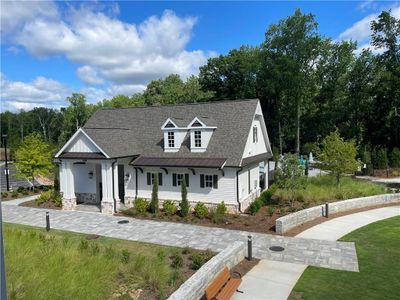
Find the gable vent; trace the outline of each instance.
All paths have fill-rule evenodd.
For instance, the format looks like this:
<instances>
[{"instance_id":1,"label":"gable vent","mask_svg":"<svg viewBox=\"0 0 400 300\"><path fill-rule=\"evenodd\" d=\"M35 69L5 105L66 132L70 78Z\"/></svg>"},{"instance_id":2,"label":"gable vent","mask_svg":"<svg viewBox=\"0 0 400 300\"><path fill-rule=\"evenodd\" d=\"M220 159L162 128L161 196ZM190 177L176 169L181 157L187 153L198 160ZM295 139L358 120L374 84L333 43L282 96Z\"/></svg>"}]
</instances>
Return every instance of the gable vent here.
<instances>
[{"instance_id":1,"label":"gable vent","mask_svg":"<svg viewBox=\"0 0 400 300\"><path fill-rule=\"evenodd\" d=\"M165 128L175 128L174 124L173 124L170 122L168 122L165 126Z\"/></svg>"},{"instance_id":2,"label":"gable vent","mask_svg":"<svg viewBox=\"0 0 400 300\"><path fill-rule=\"evenodd\" d=\"M192 125L192 127L202 127L202 125L199 121L195 121Z\"/></svg>"}]
</instances>

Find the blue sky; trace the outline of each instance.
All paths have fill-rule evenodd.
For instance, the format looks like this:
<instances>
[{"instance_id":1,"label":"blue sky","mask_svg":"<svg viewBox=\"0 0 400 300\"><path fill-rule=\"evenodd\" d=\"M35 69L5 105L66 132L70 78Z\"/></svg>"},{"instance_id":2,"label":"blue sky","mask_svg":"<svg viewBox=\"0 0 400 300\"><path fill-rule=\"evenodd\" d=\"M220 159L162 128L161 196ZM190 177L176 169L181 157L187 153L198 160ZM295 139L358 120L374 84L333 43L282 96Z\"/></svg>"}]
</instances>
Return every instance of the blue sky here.
<instances>
[{"instance_id":1,"label":"blue sky","mask_svg":"<svg viewBox=\"0 0 400 300\"><path fill-rule=\"evenodd\" d=\"M29 109L36 106L58 107L67 105L64 98L74 92L84 93L90 102L96 102L120 93L129 95L141 91L150 80L161 78L174 72L185 78L198 72L198 68L206 62L208 58L220 54L226 54L230 49L239 47L244 44L259 45L263 40L267 27L292 14L297 7L303 12L315 14L320 33L335 40L356 40L360 49L368 46L370 32L369 24L382 10L391 8L395 16L400 18L400 3L396 1L370 1L326 1L218 2L76 2L29 2L1 1L1 110Z\"/></svg>"}]
</instances>

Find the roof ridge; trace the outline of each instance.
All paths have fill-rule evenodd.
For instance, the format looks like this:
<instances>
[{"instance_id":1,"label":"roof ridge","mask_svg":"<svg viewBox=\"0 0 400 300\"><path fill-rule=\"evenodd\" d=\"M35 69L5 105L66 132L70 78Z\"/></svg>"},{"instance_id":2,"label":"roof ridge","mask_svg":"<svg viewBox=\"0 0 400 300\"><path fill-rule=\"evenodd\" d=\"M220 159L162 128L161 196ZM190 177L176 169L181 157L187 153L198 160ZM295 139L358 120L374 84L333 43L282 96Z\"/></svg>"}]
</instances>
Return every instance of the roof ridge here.
<instances>
[{"instance_id":1,"label":"roof ridge","mask_svg":"<svg viewBox=\"0 0 400 300\"><path fill-rule=\"evenodd\" d=\"M193 105L214 104L230 103L234 102L234 103L238 102L242 102L259 101L259 98L253 98L251 99L240 99L230 100L226 99L222 100L215 100L200 102L179 103L170 104L152 105L141 105L137 106L119 107L101 107L97 110L109 110L130 109L151 108L163 107L184 106Z\"/></svg>"}]
</instances>

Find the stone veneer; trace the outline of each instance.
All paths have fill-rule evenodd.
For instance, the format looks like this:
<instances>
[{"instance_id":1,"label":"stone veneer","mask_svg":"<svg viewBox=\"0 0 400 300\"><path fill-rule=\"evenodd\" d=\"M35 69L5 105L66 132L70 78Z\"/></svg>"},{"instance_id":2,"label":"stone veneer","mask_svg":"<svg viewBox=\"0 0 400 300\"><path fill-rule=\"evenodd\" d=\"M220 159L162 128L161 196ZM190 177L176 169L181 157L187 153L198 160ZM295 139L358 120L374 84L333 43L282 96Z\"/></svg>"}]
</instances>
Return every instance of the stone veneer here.
<instances>
[{"instance_id":1,"label":"stone veneer","mask_svg":"<svg viewBox=\"0 0 400 300\"><path fill-rule=\"evenodd\" d=\"M386 194L352 199L329 203L328 209L330 214L332 214L350 210L362 208L366 207L393 203L400 202L400 193L395 194ZM321 205L302 210L282 217L276 220L276 233L282 234L293 228L297 226L325 215L324 209L326 204Z\"/></svg>"},{"instance_id":2,"label":"stone veneer","mask_svg":"<svg viewBox=\"0 0 400 300\"><path fill-rule=\"evenodd\" d=\"M107 202L101 201L101 213L106 214L114 214L114 203L112 202Z\"/></svg>"},{"instance_id":3,"label":"stone veneer","mask_svg":"<svg viewBox=\"0 0 400 300\"><path fill-rule=\"evenodd\" d=\"M89 204L96 204L100 202L98 201L97 200L96 193L75 193L77 201L77 202L81 202Z\"/></svg>"},{"instance_id":4,"label":"stone veneer","mask_svg":"<svg viewBox=\"0 0 400 300\"><path fill-rule=\"evenodd\" d=\"M245 251L245 243L241 242L235 242L212 258L205 264L193 275L176 290L168 299L171 300L183 300L181 299L194 300L201 299L204 295L205 289L224 268L225 267L232 268L244 259Z\"/></svg>"},{"instance_id":5,"label":"stone veneer","mask_svg":"<svg viewBox=\"0 0 400 300\"><path fill-rule=\"evenodd\" d=\"M62 198L62 210L75 210L77 205L76 198L66 199L68 198Z\"/></svg>"}]
</instances>

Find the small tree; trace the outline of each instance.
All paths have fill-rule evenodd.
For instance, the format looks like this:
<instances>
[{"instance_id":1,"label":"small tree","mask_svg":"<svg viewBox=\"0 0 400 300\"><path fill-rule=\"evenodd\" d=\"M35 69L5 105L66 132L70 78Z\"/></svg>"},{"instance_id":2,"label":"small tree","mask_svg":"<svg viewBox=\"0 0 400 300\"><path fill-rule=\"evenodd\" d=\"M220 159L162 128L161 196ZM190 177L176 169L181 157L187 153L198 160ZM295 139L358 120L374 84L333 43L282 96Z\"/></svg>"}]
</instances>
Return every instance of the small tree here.
<instances>
[{"instance_id":1,"label":"small tree","mask_svg":"<svg viewBox=\"0 0 400 300\"><path fill-rule=\"evenodd\" d=\"M48 144L46 144L38 133L33 133L27 136L26 136L23 142L16 152L16 161L17 175L26 179L31 180L32 185L34 181L34 177L40 174L42 175L46 175L50 174L53 169L52 158L52 153Z\"/></svg>"},{"instance_id":2,"label":"small tree","mask_svg":"<svg viewBox=\"0 0 400 300\"><path fill-rule=\"evenodd\" d=\"M154 178L153 180L152 195L150 206L150 209L151 213L156 213L159 211L159 207L158 190L158 178L156 175L158 174L153 174Z\"/></svg>"},{"instance_id":3,"label":"small tree","mask_svg":"<svg viewBox=\"0 0 400 300\"><path fill-rule=\"evenodd\" d=\"M376 163L375 168L378 169L386 169L388 166L388 161L387 152L386 148L379 148L376 153Z\"/></svg>"},{"instance_id":4,"label":"small tree","mask_svg":"<svg viewBox=\"0 0 400 300\"><path fill-rule=\"evenodd\" d=\"M396 168L400 168L400 149L396 147L392 149L390 163L391 167Z\"/></svg>"},{"instance_id":5,"label":"small tree","mask_svg":"<svg viewBox=\"0 0 400 300\"><path fill-rule=\"evenodd\" d=\"M189 203L187 197L187 190L185 180L183 180L181 184L181 201L179 205L180 207L180 213L182 217L186 217L188 215L189 211Z\"/></svg>"},{"instance_id":6,"label":"small tree","mask_svg":"<svg viewBox=\"0 0 400 300\"><path fill-rule=\"evenodd\" d=\"M318 152L317 156L318 162L319 160L318 166L322 169L330 171L336 176L337 184L340 187L340 178L343 174L348 173L352 173L356 171L359 165L356 159L357 149L354 141L346 141L342 138L340 136L337 130L330 133L322 142L322 149Z\"/></svg>"},{"instance_id":7,"label":"small tree","mask_svg":"<svg viewBox=\"0 0 400 300\"><path fill-rule=\"evenodd\" d=\"M284 158L281 160L280 165L277 169L275 174L277 186L283 189L288 191L289 195L289 202L290 206L294 206L296 191L300 189L305 188L306 184L306 180L303 174L304 171L302 167L300 166L297 155L291 154L285 154Z\"/></svg>"}]
</instances>

